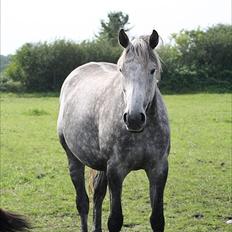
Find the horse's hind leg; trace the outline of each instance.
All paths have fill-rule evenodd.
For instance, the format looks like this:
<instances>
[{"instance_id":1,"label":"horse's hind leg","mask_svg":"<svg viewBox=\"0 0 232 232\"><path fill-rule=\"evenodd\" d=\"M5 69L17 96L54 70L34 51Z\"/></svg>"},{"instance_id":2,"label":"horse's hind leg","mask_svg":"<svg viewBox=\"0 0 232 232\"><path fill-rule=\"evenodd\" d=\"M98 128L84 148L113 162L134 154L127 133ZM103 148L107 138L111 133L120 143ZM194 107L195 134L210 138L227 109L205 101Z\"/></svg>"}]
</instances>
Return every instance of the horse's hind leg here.
<instances>
[{"instance_id":1,"label":"horse's hind leg","mask_svg":"<svg viewBox=\"0 0 232 232\"><path fill-rule=\"evenodd\" d=\"M87 222L88 220L89 204L89 200L85 187L85 179L84 174L85 170L84 166L72 153L69 149L63 137L60 137L60 139L61 143L67 154L69 165L70 176L76 191L76 206L80 216L81 220L81 232L87 232L88 230Z\"/></svg>"},{"instance_id":2,"label":"horse's hind leg","mask_svg":"<svg viewBox=\"0 0 232 232\"><path fill-rule=\"evenodd\" d=\"M68 156L69 164L70 175L73 183L75 187L76 193L76 206L80 216L81 220L81 222L82 232L87 232L88 230L87 226L89 207L89 201L88 196L86 192L85 186L84 167L84 165L76 158L72 155L69 154Z\"/></svg>"},{"instance_id":3,"label":"horse's hind leg","mask_svg":"<svg viewBox=\"0 0 232 232\"><path fill-rule=\"evenodd\" d=\"M104 198L106 194L107 184L107 180L106 173L102 171L99 171L96 176L95 176L93 185L94 189L94 196L93 215L93 224L94 222L93 232L102 232L101 224L102 210L102 205Z\"/></svg>"}]
</instances>

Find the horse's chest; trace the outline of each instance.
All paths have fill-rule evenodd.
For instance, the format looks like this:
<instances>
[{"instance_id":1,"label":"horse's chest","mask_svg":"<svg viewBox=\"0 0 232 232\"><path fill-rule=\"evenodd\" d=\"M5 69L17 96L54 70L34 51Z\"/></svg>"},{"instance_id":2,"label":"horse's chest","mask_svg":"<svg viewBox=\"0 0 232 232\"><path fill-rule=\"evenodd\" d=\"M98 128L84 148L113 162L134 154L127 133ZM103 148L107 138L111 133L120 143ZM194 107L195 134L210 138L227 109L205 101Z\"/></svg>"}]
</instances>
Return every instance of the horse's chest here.
<instances>
[{"instance_id":1,"label":"horse's chest","mask_svg":"<svg viewBox=\"0 0 232 232\"><path fill-rule=\"evenodd\" d=\"M163 153L162 150L164 150L159 144L155 143L154 139L150 139L150 140L139 141L135 141L135 143L128 146L128 150L122 147L121 149L121 153L120 157L126 162L129 168L134 169L139 169L144 168L151 162L153 162L159 160L162 153Z\"/></svg>"},{"instance_id":2,"label":"horse's chest","mask_svg":"<svg viewBox=\"0 0 232 232\"><path fill-rule=\"evenodd\" d=\"M109 159L113 159L117 160L122 163L130 169L132 170L141 169L145 168L151 162L155 162L160 159L162 155L164 155L166 150L169 143L169 139L167 135L166 135L160 131L158 136L154 133L147 133L133 134L124 130L125 134L121 135L117 137L112 135L110 140L103 140L102 144L101 149L103 153L107 153Z\"/></svg>"}]
</instances>

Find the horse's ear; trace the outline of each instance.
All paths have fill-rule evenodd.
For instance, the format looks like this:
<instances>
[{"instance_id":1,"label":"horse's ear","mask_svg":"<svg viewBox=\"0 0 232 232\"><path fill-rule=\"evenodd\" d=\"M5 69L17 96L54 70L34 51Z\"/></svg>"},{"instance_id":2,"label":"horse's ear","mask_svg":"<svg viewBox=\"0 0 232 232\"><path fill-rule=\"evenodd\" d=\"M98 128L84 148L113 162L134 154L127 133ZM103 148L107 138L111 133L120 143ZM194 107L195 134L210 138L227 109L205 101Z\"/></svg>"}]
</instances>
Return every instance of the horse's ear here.
<instances>
[{"instance_id":1,"label":"horse's ear","mask_svg":"<svg viewBox=\"0 0 232 232\"><path fill-rule=\"evenodd\" d=\"M125 29L120 29L119 34L119 35L118 39L121 46L125 48L128 46L129 42L128 36L127 35L124 30Z\"/></svg>"},{"instance_id":2,"label":"horse's ear","mask_svg":"<svg viewBox=\"0 0 232 232\"><path fill-rule=\"evenodd\" d=\"M159 36L156 30L153 30L152 34L150 35L149 42L150 47L153 49L158 45L159 40Z\"/></svg>"}]
</instances>

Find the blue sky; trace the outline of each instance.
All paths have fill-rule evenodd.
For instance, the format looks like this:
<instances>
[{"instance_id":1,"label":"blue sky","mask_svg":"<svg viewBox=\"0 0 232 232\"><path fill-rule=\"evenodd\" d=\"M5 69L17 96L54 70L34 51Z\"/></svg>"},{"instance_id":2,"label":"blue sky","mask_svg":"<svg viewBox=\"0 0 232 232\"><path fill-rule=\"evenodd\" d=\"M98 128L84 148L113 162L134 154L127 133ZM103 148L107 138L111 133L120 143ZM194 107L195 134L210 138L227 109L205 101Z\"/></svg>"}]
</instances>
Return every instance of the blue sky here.
<instances>
[{"instance_id":1,"label":"blue sky","mask_svg":"<svg viewBox=\"0 0 232 232\"><path fill-rule=\"evenodd\" d=\"M70 39L78 42L87 39L93 38L100 28L100 19L107 19L107 13L111 11L120 11L129 14L131 30L129 34L133 36L148 34L155 28L164 40L168 42L169 35L182 29L194 29L198 27L206 28L218 23L231 23L231 0L150 0L86 0L82 1L76 0L1 0L1 49L0 53L4 55L15 53L16 50L26 42L51 41L58 39Z\"/></svg>"}]
</instances>

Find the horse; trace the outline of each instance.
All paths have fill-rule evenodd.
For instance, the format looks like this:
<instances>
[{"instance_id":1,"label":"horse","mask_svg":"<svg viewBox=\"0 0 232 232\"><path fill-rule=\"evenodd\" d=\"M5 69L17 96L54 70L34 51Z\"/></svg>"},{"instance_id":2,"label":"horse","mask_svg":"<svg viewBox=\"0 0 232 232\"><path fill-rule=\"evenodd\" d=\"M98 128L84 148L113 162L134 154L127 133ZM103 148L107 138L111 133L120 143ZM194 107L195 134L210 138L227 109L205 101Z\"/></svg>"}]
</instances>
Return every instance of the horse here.
<instances>
[{"instance_id":1,"label":"horse","mask_svg":"<svg viewBox=\"0 0 232 232\"><path fill-rule=\"evenodd\" d=\"M30 228L31 230L31 226L27 220L21 215L9 212L0 208L0 232L14 232L25 231L29 231Z\"/></svg>"},{"instance_id":2,"label":"horse","mask_svg":"<svg viewBox=\"0 0 232 232\"><path fill-rule=\"evenodd\" d=\"M82 232L88 232L88 225L89 199L86 192L84 171L86 166L97 171L93 184L93 232L101 232L102 203L108 186L110 198L110 214L107 223L109 232L119 232L123 225L123 218L121 200L123 182L128 173L132 171L142 169L146 172L149 182L151 209L150 223L153 232L163 232L165 222L163 210L163 195L168 173L168 156L170 149L170 131L167 110L157 85L161 71L161 64L158 54L154 50L158 43L159 37L157 31L153 30L151 36L143 36L130 40L122 28L118 35L119 44L124 48L117 64L102 62L91 62L78 67L70 73L63 83L60 94L60 106L57 124L57 129L60 142L67 154L71 179L76 191L76 206L80 216Z\"/></svg>"}]
</instances>

